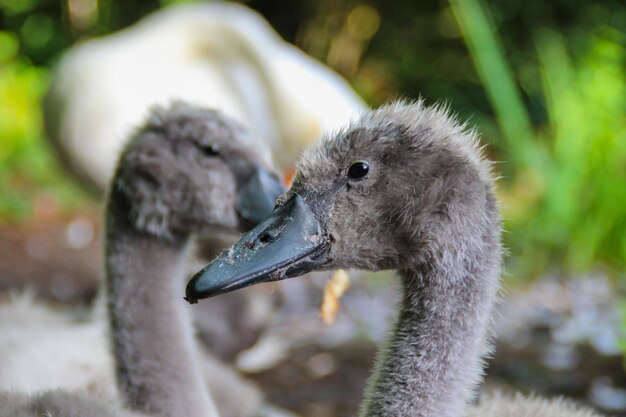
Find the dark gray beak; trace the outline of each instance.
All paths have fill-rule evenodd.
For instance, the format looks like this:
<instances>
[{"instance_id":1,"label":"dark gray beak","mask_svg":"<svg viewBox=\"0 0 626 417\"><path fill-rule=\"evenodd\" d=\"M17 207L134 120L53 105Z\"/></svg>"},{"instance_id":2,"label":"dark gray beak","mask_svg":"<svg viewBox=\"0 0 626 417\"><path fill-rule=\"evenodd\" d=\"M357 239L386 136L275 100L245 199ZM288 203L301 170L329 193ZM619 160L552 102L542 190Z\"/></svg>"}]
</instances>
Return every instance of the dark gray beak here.
<instances>
[{"instance_id":1,"label":"dark gray beak","mask_svg":"<svg viewBox=\"0 0 626 417\"><path fill-rule=\"evenodd\" d=\"M331 240L324 232L322 226L309 205L305 203L301 196L296 195L284 205L278 208L266 219L247 234L231 248L194 276L187 285L185 299L192 304L199 300L259 283L295 277L327 264Z\"/></svg>"},{"instance_id":2,"label":"dark gray beak","mask_svg":"<svg viewBox=\"0 0 626 417\"><path fill-rule=\"evenodd\" d=\"M252 228L271 213L277 199L286 189L283 184L277 176L272 174L264 168L258 167L238 192L235 208L237 213L241 220L245 230Z\"/></svg>"}]
</instances>

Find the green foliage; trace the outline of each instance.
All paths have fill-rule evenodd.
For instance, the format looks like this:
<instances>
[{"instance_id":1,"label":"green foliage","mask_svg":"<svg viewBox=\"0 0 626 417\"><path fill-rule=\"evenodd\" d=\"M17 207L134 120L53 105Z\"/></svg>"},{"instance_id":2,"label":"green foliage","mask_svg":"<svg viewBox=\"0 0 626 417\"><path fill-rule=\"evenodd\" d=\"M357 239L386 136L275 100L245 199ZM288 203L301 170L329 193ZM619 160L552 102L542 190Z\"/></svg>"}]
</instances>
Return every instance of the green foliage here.
<instances>
[{"instance_id":1,"label":"green foliage","mask_svg":"<svg viewBox=\"0 0 626 417\"><path fill-rule=\"evenodd\" d=\"M584 52L573 59L569 58L563 38L555 32L543 32L537 35L537 50L543 70L544 91L550 123L544 134L552 139L551 151L553 166L546 179L546 191L536 222L544 222L542 243L551 244L565 252L565 264L573 270L587 269L595 262L602 261L623 270L626 260L626 79L622 73L626 56L623 35L606 28L590 36Z\"/></svg>"},{"instance_id":2,"label":"green foliage","mask_svg":"<svg viewBox=\"0 0 626 417\"><path fill-rule=\"evenodd\" d=\"M512 73L507 64L493 24L487 13L482 10L478 1L451 0L451 5L470 51L487 94L495 110L496 115L509 156L509 171L523 167L527 160L536 156L532 155L536 149L531 142L533 138L533 132L530 119L524 107Z\"/></svg>"},{"instance_id":3,"label":"green foliage","mask_svg":"<svg viewBox=\"0 0 626 417\"><path fill-rule=\"evenodd\" d=\"M11 14L15 14L24 13L30 11L34 7L38 0L0 0L0 8L6 13Z\"/></svg>"},{"instance_id":4,"label":"green foliage","mask_svg":"<svg viewBox=\"0 0 626 417\"><path fill-rule=\"evenodd\" d=\"M22 58L14 57L0 66L0 219L26 218L37 204L67 206L76 203L80 194L68 179L60 173L53 156L44 139L42 129L42 118L39 102L47 87L48 69L33 66ZM2 48L2 35L0 35L0 54L6 56L6 51L14 48Z\"/></svg>"},{"instance_id":5,"label":"green foliage","mask_svg":"<svg viewBox=\"0 0 626 417\"><path fill-rule=\"evenodd\" d=\"M541 92L547 113L547 125L533 131L527 128L529 118L510 74L509 66L500 50L495 28L480 0L450 1L482 81L489 93L505 142L503 147L506 159L514 163L506 172L510 179L502 183L506 223L509 232L505 238L514 255L512 259L513 273L528 276L544 270L550 265L575 271L585 271L600 263L622 271L626 265L626 80L623 74L626 51L623 33L606 27L588 34L578 46L576 56L572 57L561 35L548 29L537 31L535 38L536 49L542 77ZM510 129L509 123L514 123L519 129Z\"/></svg>"}]
</instances>

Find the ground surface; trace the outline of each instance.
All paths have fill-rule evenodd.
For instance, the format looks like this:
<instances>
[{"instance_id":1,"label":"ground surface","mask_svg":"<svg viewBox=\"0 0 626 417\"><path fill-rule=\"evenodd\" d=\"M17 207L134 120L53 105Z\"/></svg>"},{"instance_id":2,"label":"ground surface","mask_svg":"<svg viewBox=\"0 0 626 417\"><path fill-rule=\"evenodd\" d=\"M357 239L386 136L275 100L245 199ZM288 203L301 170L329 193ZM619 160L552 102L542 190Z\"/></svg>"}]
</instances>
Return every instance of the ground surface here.
<instances>
[{"instance_id":1,"label":"ground surface","mask_svg":"<svg viewBox=\"0 0 626 417\"><path fill-rule=\"evenodd\" d=\"M392 316L395 296L391 278L384 275L355 277L351 288L342 300L342 309L334 326L326 327L321 323L317 311L326 274L302 280L290 280L280 287L268 286L260 290L274 305L274 312L258 346L232 359L263 387L270 401L307 417L354 416L376 351L376 345L384 336L388 319ZM616 289L601 273L593 276L565 279L549 275L533 284L516 287L505 295L496 323L498 338L496 354L490 362L486 386L509 387L543 395L565 395L586 403L614 416L626 416L626 380L617 346ZM87 213L65 216L44 216L27 224L0 226L0 294L29 287L45 299L66 303L84 304L93 298L97 291L101 276L101 214L95 209Z\"/></svg>"}]
</instances>

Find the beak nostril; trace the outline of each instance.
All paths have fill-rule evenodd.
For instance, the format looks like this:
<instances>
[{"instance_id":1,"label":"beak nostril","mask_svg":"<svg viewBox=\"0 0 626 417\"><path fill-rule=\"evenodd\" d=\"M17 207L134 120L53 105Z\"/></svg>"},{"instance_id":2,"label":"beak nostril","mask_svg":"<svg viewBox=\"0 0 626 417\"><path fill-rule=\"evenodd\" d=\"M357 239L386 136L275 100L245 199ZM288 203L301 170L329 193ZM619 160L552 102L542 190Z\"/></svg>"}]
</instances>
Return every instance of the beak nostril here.
<instances>
[{"instance_id":1,"label":"beak nostril","mask_svg":"<svg viewBox=\"0 0 626 417\"><path fill-rule=\"evenodd\" d=\"M276 233L275 233L271 231L264 231L259 237L259 242L263 244L267 244L272 242L277 238Z\"/></svg>"}]
</instances>

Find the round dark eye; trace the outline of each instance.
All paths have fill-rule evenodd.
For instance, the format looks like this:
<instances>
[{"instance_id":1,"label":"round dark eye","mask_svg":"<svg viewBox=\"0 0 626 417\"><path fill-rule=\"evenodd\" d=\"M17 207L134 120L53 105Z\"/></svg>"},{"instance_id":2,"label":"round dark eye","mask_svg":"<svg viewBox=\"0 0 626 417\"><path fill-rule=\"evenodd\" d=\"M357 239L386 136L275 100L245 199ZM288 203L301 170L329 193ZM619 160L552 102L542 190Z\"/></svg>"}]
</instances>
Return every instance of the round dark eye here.
<instances>
[{"instance_id":1,"label":"round dark eye","mask_svg":"<svg viewBox=\"0 0 626 417\"><path fill-rule=\"evenodd\" d=\"M202 153L206 156L217 156L220 154L219 147L216 145L200 145L199 148Z\"/></svg>"},{"instance_id":2,"label":"round dark eye","mask_svg":"<svg viewBox=\"0 0 626 417\"><path fill-rule=\"evenodd\" d=\"M365 177L369 171L369 165L365 162L354 162L349 168L347 172L347 176L351 179L359 179Z\"/></svg>"}]
</instances>

